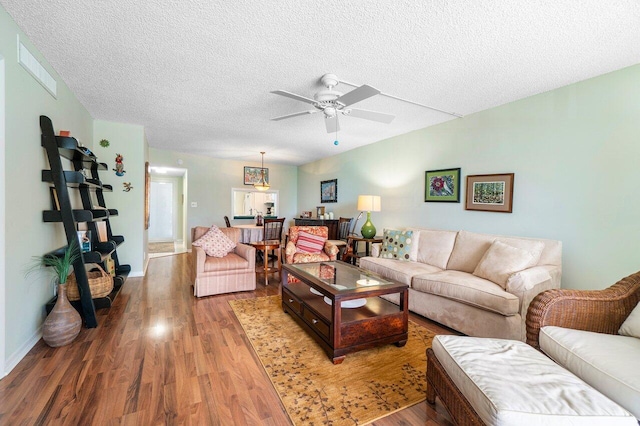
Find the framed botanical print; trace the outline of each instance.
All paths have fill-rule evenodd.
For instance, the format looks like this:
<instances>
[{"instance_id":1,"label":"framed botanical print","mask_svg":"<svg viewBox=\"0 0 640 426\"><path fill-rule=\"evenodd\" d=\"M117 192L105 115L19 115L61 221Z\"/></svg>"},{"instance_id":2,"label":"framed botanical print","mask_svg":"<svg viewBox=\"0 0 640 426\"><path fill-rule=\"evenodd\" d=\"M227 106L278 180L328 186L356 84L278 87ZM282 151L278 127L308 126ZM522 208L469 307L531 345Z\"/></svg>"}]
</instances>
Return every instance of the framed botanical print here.
<instances>
[{"instance_id":1,"label":"framed botanical print","mask_svg":"<svg viewBox=\"0 0 640 426\"><path fill-rule=\"evenodd\" d=\"M460 203L460 168L453 168L451 169L446 169L426 171L425 174L425 202L451 202Z\"/></svg>"},{"instance_id":2,"label":"framed botanical print","mask_svg":"<svg viewBox=\"0 0 640 426\"><path fill-rule=\"evenodd\" d=\"M503 174L467 175L466 200L465 210L470 210L512 213L513 196L514 173Z\"/></svg>"},{"instance_id":3,"label":"framed botanical print","mask_svg":"<svg viewBox=\"0 0 640 426\"><path fill-rule=\"evenodd\" d=\"M337 179L322 181L320 185L321 197L321 203L330 203L337 202Z\"/></svg>"}]
</instances>

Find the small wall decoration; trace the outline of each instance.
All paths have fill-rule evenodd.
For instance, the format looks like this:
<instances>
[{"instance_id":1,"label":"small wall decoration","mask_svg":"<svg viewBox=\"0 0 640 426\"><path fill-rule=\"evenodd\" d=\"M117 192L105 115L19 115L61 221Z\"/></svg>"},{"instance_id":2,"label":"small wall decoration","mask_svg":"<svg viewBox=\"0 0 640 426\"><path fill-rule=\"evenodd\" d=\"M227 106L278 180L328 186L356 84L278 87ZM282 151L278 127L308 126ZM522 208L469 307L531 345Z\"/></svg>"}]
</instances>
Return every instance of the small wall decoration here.
<instances>
[{"instance_id":1,"label":"small wall decoration","mask_svg":"<svg viewBox=\"0 0 640 426\"><path fill-rule=\"evenodd\" d=\"M337 179L331 179L333 180L328 180L320 182L321 199L321 203L330 203L337 202Z\"/></svg>"},{"instance_id":2,"label":"small wall decoration","mask_svg":"<svg viewBox=\"0 0 640 426\"><path fill-rule=\"evenodd\" d=\"M262 177L261 173L264 169L265 179L266 182L270 182L269 177L269 169L267 168L256 167L244 166L244 185L253 185L260 182Z\"/></svg>"},{"instance_id":3,"label":"small wall decoration","mask_svg":"<svg viewBox=\"0 0 640 426\"><path fill-rule=\"evenodd\" d=\"M129 192L133 189L133 185L132 187L131 182L123 182L123 187L124 187L123 191L125 192Z\"/></svg>"},{"instance_id":4,"label":"small wall decoration","mask_svg":"<svg viewBox=\"0 0 640 426\"><path fill-rule=\"evenodd\" d=\"M425 202L451 202L460 203L460 168L453 168L451 169L433 170L425 172Z\"/></svg>"},{"instance_id":5,"label":"small wall decoration","mask_svg":"<svg viewBox=\"0 0 640 426\"><path fill-rule=\"evenodd\" d=\"M126 172L124 169L123 161L123 157L122 155L117 153L116 155L115 162L115 166L114 170L116 175L119 176L123 176Z\"/></svg>"},{"instance_id":6,"label":"small wall decoration","mask_svg":"<svg viewBox=\"0 0 640 426\"><path fill-rule=\"evenodd\" d=\"M110 146L110 142L108 140L104 139L103 139L99 141L100 146L105 148Z\"/></svg>"},{"instance_id":7,"label":"small wall decoration","mask_svg":"<svg viewBox=\"0 0 640 426\"><path fill-rule=\"evenodd\" d=\"M464 209L469 210L512 213L514 173L507 173L507 174L467 175L466 204Z\"/></svg>"}]
</instances>

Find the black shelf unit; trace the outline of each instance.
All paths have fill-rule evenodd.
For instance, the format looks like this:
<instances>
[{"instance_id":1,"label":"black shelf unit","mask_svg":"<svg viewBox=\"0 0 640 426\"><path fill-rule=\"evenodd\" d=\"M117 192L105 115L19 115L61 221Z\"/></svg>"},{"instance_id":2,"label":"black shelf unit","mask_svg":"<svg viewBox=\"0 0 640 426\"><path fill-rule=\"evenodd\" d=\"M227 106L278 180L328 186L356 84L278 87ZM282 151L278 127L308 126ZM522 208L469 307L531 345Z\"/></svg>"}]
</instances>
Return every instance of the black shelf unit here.
<instances>
[{"instance_id":1,"label":"black shelf unit","mask_svg":"<svg viewBox=\"0 0 640 426\"><path fill-rule=\"evenodd\" d=\"M80 301L70 302L83 316L86 327L93 328L97 326L96 309L110 307L125 281L131 269L130 265L120 265L117 254L117 247L124 242L124 237L112 234L109 218L118 215L117 210L106 208L103 192L112 192L111 185L103 185L99 179L98 170L108 170L106 163L100 163L90 151L82 149L75 138L55 136L51 120L45 116L40 116L41 143L47 154L50 170L42 170L41 177L43 182L52 184L56 192L56 202L52 202L52 209L42 211L43 222L57 222L63 224L68 245L77 241L77 223L86 222L91 235L92 251L83 252L73 265L81 296ZM116 272L113 291L106 297L92 298L84 264L89 263L98 263L105 267L104 262L109 255L114 260ZM69 193L70 188L79 191L83 209L72 209ZM103 220L107 233L107 242L100 242L96 223ZM65 171L62 165L61 157L71 161L74 171ZM61 255L67 246L52 251L50 254ZM55 298L47 304L47 314L54 307ZM83 170L89 170L92 177L85 177ZM93 205L91 193L95 194L97 205Z\"/></svg>"}]
</instances>

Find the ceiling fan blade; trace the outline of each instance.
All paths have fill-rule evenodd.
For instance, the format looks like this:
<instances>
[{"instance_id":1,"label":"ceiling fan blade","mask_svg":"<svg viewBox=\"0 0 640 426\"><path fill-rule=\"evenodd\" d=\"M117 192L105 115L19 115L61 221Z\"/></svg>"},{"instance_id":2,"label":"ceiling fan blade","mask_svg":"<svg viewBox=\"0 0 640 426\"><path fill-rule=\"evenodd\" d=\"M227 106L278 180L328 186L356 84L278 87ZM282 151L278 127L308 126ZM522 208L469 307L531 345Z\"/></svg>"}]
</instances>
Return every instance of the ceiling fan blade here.
<instances>
[{"instance_id":1,"label":"ceiling fan blade","mask_svg":"<svg viewBox=\"0 0 640 426\"><path fill-rule=\"evenodd\" d=\"M373 87L365 84L337 98L336 101L340 103L345 106L348 106L356 103L373 96L380 94L381 92Z\"/></svg>"},{"instance_id":2,"label":"ceiling fan blade","mask_svg":"<svg viewBox=\"0 0 640 426\"><path fill-rule=\"evenodd\" d=\"M307 111L299 112L286 115L277 117L271 118L272 121L277 121L285 119L303 115L313 114L319 111L315 110L309 110Z\"/></svg>"},{"instance_id":3,"label":"ceiling fan blade","mask_svg":"<svg viewBox=\"0 0 640 426\"><path fill-rule=\"evenodd\" d=\"M313 104L318 103L313 99L309 98L299 95L286 91L282 90L275 90L277 91L272 91L271 93L283 96L311 104Z\"/></svg>"},{"instance_id":4,"label":"ceiling fan blade","mask_svg":"<svg viewBox=\"0 0 640 426\"><path fill-rule=\"evenodd\" d=\"M357 109L350 108L343 114L355 117L369 120L376 121L388 124L394 120L395 116L393 115L372 111L367 110Z\"/></svg>"},{"instance_id":5,"label":"ceiling fan blade","mask_svg":"<svg viewBox=\"0 0 640 426\"><path fill-rule=\"evenodd\" d=\"M325 115L325 123L327 131L327 133L335 133L335 132L340 130L340 128L337 115L336 115L332 117L326 117Z\"/></svg>"}]
</instances>

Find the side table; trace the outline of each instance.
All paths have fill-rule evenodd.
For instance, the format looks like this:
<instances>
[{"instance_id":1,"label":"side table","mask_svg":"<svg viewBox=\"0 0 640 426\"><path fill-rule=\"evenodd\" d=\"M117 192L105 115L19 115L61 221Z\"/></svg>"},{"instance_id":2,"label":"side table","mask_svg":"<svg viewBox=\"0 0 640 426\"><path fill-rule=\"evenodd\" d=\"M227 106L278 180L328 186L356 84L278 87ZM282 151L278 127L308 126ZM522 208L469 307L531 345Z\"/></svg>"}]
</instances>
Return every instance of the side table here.
<instances>
[{"instance_id":1,"label":"side table","mask_svg":"<svg viewBox=\"0 0 640 426\"><path fill-rule=\"evenodd\" d=\"M345 252L342 256L341 260L345 262L350 263L356 265L358 260L360 256L358 255L357 246L358 242L365 242L365 256L369 256L370 252L370 245L373 243L380 243L383 241L382 237L366 238L355 236L349 236L347 240L347 244Z\"/></svg>"},{"instance_id":2,"label":"side table","mask_svg":"<svg viewBox=\"0 0 640 426\"><path fill-rule=\"evenodd\" d=\"M264 241L255 241L248 244L263 252L264 271L259 271L256 267L256 274L263 272L265 279L265 285L268 285L268 278L269 274L278 273L280 279L282 266L281 259L281 253L280 246L281 242L278 240L266 240ZM268 252L274 250L275 250L277 254L277 267L269 267L269 257Z\"/></svg>"}]
</instances>

